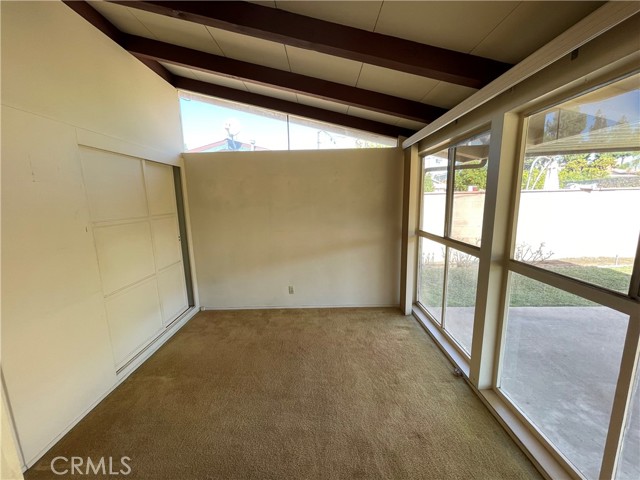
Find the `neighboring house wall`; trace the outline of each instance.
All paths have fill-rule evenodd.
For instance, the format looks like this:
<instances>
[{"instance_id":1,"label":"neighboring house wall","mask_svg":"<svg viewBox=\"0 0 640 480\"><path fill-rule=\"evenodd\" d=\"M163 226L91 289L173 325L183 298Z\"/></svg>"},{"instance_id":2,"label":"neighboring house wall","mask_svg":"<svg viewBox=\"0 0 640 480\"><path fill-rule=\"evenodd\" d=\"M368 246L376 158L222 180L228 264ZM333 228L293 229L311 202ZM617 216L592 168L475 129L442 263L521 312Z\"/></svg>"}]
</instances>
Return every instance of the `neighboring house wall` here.
<instances>
[{"instance_id":1,"label":"neighboring house wall","mask_svg":"<svg viewBox=\"0 0 640 480\"><path fill-rule=\"evenodd\" d=\"M127 151L152 152L151 158L178 165L182 146L178 99L175 90L61 2L2 2L2 369L20 446L27 466L32 463L118 382L111 345L79 153L79 138L93 138L106 144L123 145Z\"/></svg>"},{"instance_id":2,"label":"neighboring house wall","mask_svg":"<svg viewBox=\"0 0 640 480\"><path fill-rule=\"evenodd\" d=\"M355 149L351 150L309 151L202 153L184 155L191 210L194 252L197 265L200 300L202 306L216 308L399 305L402 171L404 166L400 149ZM288 286L294 286L294 293L289 295Z\"/></svg>"}]
</instances>

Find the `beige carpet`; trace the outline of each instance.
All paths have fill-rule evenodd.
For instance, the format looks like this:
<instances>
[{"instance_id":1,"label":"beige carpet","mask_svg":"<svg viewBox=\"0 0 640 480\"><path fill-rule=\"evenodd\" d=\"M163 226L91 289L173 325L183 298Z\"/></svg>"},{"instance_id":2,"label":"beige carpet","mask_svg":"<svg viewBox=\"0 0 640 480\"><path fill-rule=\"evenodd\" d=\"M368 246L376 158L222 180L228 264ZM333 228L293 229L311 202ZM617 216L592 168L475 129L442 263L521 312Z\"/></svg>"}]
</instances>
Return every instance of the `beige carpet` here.
<instances>
[{"instance_id":1,"label":"beige carpet","mask_svg":"<svg viewBox=\"0 0 640 480\"><path fill-rule=\"evenodd\" d=\"M452 367L412 317L405 317L396 309L325 309L201 312L57 444L26 476L27 480L62 478L51 473L50 462L55 456L103 457L114 457L116 471L122 456L130 457L131 475L112 478L187 480L220 479L539 479L540 475L461 378L452 375Z\"/></svg>"}]
</instances>

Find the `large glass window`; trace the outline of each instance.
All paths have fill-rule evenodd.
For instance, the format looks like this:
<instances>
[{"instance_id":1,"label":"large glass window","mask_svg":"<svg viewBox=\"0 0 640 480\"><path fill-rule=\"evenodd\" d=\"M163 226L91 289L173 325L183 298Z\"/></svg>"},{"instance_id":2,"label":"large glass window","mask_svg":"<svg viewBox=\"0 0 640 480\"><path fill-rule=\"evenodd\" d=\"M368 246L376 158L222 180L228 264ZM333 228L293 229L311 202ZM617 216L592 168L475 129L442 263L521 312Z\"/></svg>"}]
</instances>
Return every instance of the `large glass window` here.
<instances>
[{"instance_id":1,"label":"large glass window","mask_svg":"<svg viewBox=\"0 0 640 480\"><path fill-rule=\"evenodd\" d=\"M511 157L491 166L499 185L488 185L489 132L477 135L447 146L435 145L422 156L421 196L419 229L420 253L417 300L422 312L433 321L426 326L448 340L443 347L451 354L451 346L468 359L459 365L482 392L491 381L494 395L484 397L488 402L499 401L516 415L502 417L518 431L520 420L572 476L593 480L605 477L626 480L640 478L640 400L637 359L637 323L640 319L640 137L640 73L634 73L523 117L506 114L502 133L500 151L507 151L517 145L522 155L518 164ZM476 353L472 350L474 328L491 342ZM486 208L492 219L492 235L481 238ZM491 262L480 269L481 244ZM521 138L509 137L508 132L522 125ZM496 200L485 204L485 189L498 188L488 197ZM635 382L628 400L619 393L629 391L632 376ZM476 303L483 306L476 318Z\"/></svg>"},{"instance_id":2,"label":"large glass window","mask_svg":"<svg viewBox=\"0 0 640 480\"><path fill-rule=\"evenodd\" d=\"M510 262L510 293L498 388L570 463L588 479L597 479L606 453L608 466L616 452L604 452L614 408L623 408L614 400L631 312L637 307L637 292L632 292L631 281L640 234L640 75L635 74L526 117L525 148L518 188L516 235ZM637 425L637 393L635 389L615 478L638 478L640 471L637 459L640 431ZM563 276L549 275L540 268Z\"/></svg>"},{"instance_id":3,"label":"large glass window","mask_svg":"<svg viewBox=\"0 0 640 480\"><path fill-rule=\"evenodd\" d=\"M631 275L640 229L640 106L639 75L634 75L530 116L528 120L525 157L520 182L521 186L515 255L515 259L622 293L628 293Z\"/></svg>"},{"instance_id":4,"label":"large glass window","mask_svg":"<svg viewBox=\"0 0 640 480\"><path fill-rule=\"evenodd\" d=\"M271 110L186 92L180 92L180 103L185 152L253 151L268 150L310 150L397 147L397 139L344 127L285 114Z\"/></svg>"},{"instance_id":5,"label":"large glass window","mask_svg":"<svg viewBox=\"0 0 640 480\"><path fill-rule=\"evenodd\" d=\"M598 479L602 460L629 316L516 273L511 273L510 294L504 350L499 388L538 429L571 463L589 479Z\"/></svg>"},{"instance_id":6,"label":"large glass window","mask_svg":"<svg viewBox=\"0 0 640 480\"><path fill-rule=\"evenodd\" d=\"M486 132L461 141L450 147L422 156L422 196L420 222L421 237L420 248L421 260L418 277L418 301L434 321L454 342L462 353L469 358L471 351L478 277L479 251L481 240L490 134Z\"/></svg>"}]
</instances>

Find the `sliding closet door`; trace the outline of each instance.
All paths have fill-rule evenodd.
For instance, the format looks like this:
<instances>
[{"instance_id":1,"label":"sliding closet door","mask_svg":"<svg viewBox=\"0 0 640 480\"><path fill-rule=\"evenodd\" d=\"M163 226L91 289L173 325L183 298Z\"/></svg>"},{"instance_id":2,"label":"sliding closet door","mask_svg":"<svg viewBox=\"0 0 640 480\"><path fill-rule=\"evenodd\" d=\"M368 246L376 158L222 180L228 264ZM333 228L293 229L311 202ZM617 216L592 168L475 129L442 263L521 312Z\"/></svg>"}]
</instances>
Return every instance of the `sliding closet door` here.
<instances>
[{"instance_id":1,"label":"sliding closet door","mask_svg":"<svg viewBox=\"0 0 640 480\"><path fill-rule=\"evenodd\" d=\"M120 368L159 334L170 323L188 307L180 242L172 167L110 152L82 147L80 151L84 178L91 214L92 228L100 271L106 312L116 368Z\"/></svg>"}]
</instances>

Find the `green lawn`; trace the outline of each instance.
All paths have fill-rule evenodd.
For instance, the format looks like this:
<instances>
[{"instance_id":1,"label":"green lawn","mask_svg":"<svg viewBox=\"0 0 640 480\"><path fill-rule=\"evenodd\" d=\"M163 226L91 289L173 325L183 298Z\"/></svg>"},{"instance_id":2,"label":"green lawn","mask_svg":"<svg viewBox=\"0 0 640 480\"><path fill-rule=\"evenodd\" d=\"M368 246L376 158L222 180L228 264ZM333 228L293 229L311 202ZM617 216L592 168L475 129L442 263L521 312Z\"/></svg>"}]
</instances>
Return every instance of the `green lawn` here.
<instances>
[{"instance_id":1,"label":"green lawn","mask_svg":"<svg viewBox=\"0 0 640 480\"><path fill-rule=\"evenodd\" d=\"M524 306L589 306L594 304L586 300L566 292L517 274L512 274L510 305L515 307ZM614 290L627 293L631 274L631 267L617 267L613 269L588 266L566 266L548 265L548 269L564 275L579 279ZM477 265L465 267L451 267L448 273L448 306L459 307L471 307L475 305ZM423 276L420 291L420 301L427 306L439 306L442 298L442 288L443 266L434 266L428 268Z\"/></svg>"}]
</instances>

